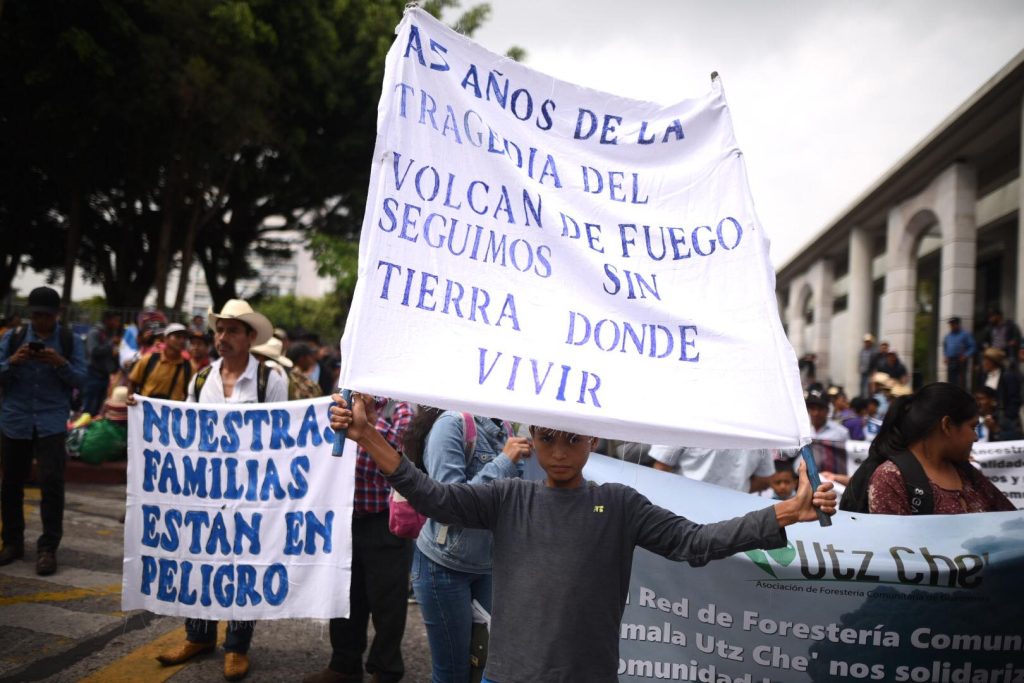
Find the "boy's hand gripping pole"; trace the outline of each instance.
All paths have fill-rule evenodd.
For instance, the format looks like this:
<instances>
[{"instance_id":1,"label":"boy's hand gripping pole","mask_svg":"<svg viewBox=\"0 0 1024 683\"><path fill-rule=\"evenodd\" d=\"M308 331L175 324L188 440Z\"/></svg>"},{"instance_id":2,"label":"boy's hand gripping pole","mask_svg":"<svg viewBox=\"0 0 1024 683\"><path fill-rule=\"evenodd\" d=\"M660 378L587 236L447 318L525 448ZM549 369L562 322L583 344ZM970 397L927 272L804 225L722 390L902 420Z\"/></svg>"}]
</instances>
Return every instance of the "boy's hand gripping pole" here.
<instances>
[{"instance_id":1,"label":"boy's hand gripping pole","mask_svg":"<svg viewBox=\"0 0 1024 683\"><path fill-rule=\"evenodd\" d=\"M347 429L342 430L335 430L335 440L332 451L332 456L339 457L343 456L344 445L347 435ZM346 403L349 409L352 409L351 396L352 392L348 389L339 389L339 392Z\"/></svg>"},{"instance_id":2,"label":"boy's hand gripping pole","mask_svg":"<svg viewBox=\"0 0 1024 683\"><path fill-rule=\"evenodd\" d=\"M812 487L812 495L817 490L821 483L820 476L811 450L810 445L804 445L801 450L801 456L805 463L807 475ZM818 507L816 511L820 526L826 527L831 526L832 521L829 515L824 512Z\"/></svg>"}]
</instances>

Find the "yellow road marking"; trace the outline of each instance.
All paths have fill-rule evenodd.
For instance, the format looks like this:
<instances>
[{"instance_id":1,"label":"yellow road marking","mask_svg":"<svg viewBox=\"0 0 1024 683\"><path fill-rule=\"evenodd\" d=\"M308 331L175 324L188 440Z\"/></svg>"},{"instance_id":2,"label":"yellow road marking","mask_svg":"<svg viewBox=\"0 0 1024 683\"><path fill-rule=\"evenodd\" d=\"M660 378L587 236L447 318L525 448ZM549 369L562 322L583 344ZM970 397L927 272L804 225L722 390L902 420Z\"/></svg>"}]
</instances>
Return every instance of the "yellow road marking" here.
<instances>
[{"instance_id":1,"label":"yellow road marking","mask_svg":"<svg viewBox=\"0 0 1024 683\"><path fill-rule=\"evenodd\" d=\"M132 683L136 682L161 683L177 673L186 666L189 662L173 666L162 666L155 658L163 650L185 641L185 628L178 628L152 640L79 681L79 683ZM218 640L223 640L226 630L226 621L221 621L218 626Z\"/></svg>"},{"instance_id":2,"label":"yellow road marking","mask_svg":"<svg viewBox=\"0 0 1024 683\"><path fill-rule=\"evenodd\" d=\"M121 584L112 584L95 588L75 588L64 591L45 592L14 596L0 597L0 606L28 603L55 602L69 601L84 598L112 595L120 593L122 588Z\"/></svg>"}]
</instances>

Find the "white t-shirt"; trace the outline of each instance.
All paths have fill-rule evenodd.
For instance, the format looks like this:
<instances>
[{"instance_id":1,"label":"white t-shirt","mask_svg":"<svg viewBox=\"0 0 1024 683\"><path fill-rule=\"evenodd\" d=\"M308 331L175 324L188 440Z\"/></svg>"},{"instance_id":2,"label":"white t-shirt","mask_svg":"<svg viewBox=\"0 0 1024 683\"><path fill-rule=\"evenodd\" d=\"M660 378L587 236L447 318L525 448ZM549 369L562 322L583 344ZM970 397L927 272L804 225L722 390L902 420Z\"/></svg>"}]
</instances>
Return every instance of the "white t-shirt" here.
<instances>
[{"instance_id":1,"label":"white t-shirt","mask_svg":"<svg viewBox=\"0 0 1024 683\"><path fill-rule=\"evenodd\" d=\"M244 374L236 380L231 397L225 397L220 371L222 359L211 362L209 373L201 389L199 403L222 403L237 404L258 402L257 374L259 361L251 354ZM265 400L266 403L287 401L288 382L280 373L271 371L268 375ZM193 375L189 385L186 401L194 402L195 383L197 375Z\"/></svg>"},{"instance_id":2,"label":"white t-shirt","mask_svg":"<svg viewBox=\"0 0 1024 683\"><path fill-rule=\"evenodd\" d=\"M652 445L649 452L650 457L666 465L675 468L678 473L690 478L745 492L750 491L750 480L752 476L771 477L774 473L775 469L771 451L764 449L719 449L688 447L675 447Z\"/></svg>"}]
</instances>

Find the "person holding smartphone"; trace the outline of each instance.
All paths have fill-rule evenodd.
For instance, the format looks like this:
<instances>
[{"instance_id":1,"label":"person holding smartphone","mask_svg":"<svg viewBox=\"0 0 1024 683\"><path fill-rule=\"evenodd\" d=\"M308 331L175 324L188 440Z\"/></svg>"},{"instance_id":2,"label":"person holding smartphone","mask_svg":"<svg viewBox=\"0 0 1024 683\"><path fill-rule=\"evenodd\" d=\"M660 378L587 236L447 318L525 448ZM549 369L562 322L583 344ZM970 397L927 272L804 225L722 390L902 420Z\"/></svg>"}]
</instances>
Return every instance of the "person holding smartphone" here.
<instances>
[{"instance_id":1,"label":"person holding smartphone","mask_svg":"<svg viewBox=\"0 0 1024 683\"><path fill-rule=\"evenodd\" d=\"M24 487L35 458L41 493L40 514L44 531L37 541L36 572L40 575L53 574L57 568L56 554L62 535L63 518L66 423L71 410L71 391L82 386L86 373L85 355L82 342L59 324L60 294L48 287L38 287L29 294L28 303L31 322L29 326L8 331L0 341L0 383L4 396L0 411L2 482L0 486L0 506L3 528L0 567L24 557Z\"/></svg>"}]
</instances>

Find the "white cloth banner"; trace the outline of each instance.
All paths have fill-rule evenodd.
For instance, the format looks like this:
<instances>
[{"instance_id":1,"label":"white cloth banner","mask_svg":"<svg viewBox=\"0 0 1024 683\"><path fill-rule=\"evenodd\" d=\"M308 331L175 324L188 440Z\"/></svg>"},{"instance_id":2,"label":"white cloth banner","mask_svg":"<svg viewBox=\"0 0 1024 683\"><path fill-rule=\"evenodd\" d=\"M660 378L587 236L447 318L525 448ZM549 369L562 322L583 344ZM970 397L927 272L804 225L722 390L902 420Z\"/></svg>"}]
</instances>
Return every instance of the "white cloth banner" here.
<instances>
[{"instance_id":1,"label":"white cloth banner","mask_svg":"<svg viewBox=\"0 0 1024 683\"><path fill-rule=\"evenodd\" d=\"M1007 497L1019 509L1024 509L1024 441L1008 441L1004 442L976 442L972 449L972 457L981 470ZM847 464L847 471L851 475L867 457L871 441L850 441L846 442Z\"/></svg>"},{"instance_id":2,"label":"white cloth banner","mask_svg":"<svg viewBox=\"0 0 1024 683\"><path fill-rule=\"evenodd\" d=\"M627 604L620 628L619 680L625 682L666 680L758 683L820 681L925 681L939 683L1014 681L1024 679L1024 584L1020 579L1024 558L1024 512L1008 512L907 517L837 513L827 529L813 523L787 527L788 545L768 551L751 550L696 569L638 549L635 554ZM717 521L767 505L764 499L599 456L592 456L584 475L598 484L617 482L634 486L652 501L698 522Z\"/></svg>"},{"instance_id":3,"label":"white cloth banner","mask_svg":"<svg viewBox=\"0 0 1024 683\"><path fill-rule=\"evenodd\" d=\"M129 455L122 600L123 610L144 609L161 614L210 619L254 620L300 617L325 618L348 616L351 561L351 520L354 486L355 444L348 440L343 457L331 456L334 434L329 427L329 399L246 405L198 404L138 398L138 404L129 408Z\"/></svg>"},{"instance_id":4,"label":"white cloth banner","mask_svg":"<svg viewBox=\"0 0 1024 683\"><path fill-rule=\"evenodd\" d=\"M343 387L490 416L625 440L710 447L794 447L810 435L794 354L780 325L767 237L756 216L720 79L706 95L669 106L622 98L559 81L487 51L417 9L407 10L387 59L367 206L361 234L358 284L343 341Z\"/></svg>"}]
</instances>

